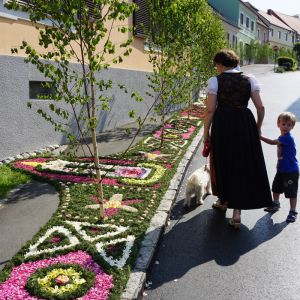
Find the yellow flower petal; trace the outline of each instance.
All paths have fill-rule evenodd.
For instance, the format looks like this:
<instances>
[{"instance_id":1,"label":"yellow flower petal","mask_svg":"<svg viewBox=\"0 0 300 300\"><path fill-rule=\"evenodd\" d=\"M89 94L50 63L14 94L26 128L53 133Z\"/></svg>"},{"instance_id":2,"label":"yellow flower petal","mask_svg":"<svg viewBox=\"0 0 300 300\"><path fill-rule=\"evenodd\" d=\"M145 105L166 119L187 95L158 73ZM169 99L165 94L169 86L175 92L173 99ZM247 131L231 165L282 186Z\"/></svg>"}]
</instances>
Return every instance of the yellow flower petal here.
<instances>
[{"instance_id":1,"label":"yellow flower petal","mask_svg":"<svg viewBox=\"0 0 300 300\"><path fill-rule=\"evenodd\" d=\"M26 162L22 162L23 165L26 165L35 167L39 165L43 165L45 163L30 161Z\"/></svg>"}]
</instances>

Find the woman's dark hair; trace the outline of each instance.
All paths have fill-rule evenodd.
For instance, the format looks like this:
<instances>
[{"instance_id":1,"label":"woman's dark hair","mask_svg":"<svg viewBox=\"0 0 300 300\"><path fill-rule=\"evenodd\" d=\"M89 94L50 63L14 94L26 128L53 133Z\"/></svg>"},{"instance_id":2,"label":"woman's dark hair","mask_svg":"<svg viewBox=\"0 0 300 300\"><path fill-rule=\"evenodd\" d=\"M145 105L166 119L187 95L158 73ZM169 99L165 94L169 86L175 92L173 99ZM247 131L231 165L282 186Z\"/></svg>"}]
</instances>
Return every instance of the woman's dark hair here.
<instances>
[{"instance_id":1,"label":"woman's dark hair","mask_svg":"<svg viewBox=\"0 0 300 300\"><path fill-rule=\"evenodd\" d=\"M213 60L214 64L220 64L226 67L230 67L234 68L238 66L236 65L239 65L239 58L237 54L233 51L228 49L222 49L215 55Z\"/></svg>"}]
</instances>

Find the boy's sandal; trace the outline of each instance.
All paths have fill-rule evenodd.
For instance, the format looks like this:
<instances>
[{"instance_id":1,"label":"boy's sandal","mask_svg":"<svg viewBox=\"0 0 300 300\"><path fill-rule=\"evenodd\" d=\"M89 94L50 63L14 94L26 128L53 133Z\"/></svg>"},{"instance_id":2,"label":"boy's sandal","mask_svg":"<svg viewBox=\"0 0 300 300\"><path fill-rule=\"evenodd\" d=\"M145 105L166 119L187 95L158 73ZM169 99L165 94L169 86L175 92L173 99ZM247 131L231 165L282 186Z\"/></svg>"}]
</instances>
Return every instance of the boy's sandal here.
<instances>
[{"instance_id":1,"label":"boy's sandal","mask_svg":"<svg viewBox=\"0 0 300 300\"><path fill-rule=\"evenodd\" d=\"M295 222L297 218L297 215L298 213L294 211L290 211L288 216L287 217L286 222L291 223Z\"/></svg>"}]
</instances>

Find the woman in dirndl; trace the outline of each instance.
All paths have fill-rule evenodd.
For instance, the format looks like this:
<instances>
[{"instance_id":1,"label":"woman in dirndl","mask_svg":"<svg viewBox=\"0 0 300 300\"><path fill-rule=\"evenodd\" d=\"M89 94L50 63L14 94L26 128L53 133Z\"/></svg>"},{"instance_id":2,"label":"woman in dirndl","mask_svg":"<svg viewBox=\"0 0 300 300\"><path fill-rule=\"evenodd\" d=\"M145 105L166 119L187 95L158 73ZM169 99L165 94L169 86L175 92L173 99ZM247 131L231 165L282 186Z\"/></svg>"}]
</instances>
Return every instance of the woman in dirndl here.
<instances>
[{"instance_id":1,"label":"woman in dirndl","mask_svg":"<svg viewBox=\"0 0 300 300\"><path fill-rule=\"evenodd\" d=\"M260 95L260 86L255 78L244 75L237 67L239 63L239 58L233 50L223 49L215 55L214 62L218 75L210 78L208 82L204 131L204 143L210 143L211 155L212 178L215 183L215 193L219 198L212 206L224 210L231 207L234 211L228 223L238 230L241 222L241 210L257 209L267 207L273 203L260 139L260 132L264 117L264 107ZM249 98L253 101L257 114L256 121L248 106Z\"/></svg>"}]
</instances>

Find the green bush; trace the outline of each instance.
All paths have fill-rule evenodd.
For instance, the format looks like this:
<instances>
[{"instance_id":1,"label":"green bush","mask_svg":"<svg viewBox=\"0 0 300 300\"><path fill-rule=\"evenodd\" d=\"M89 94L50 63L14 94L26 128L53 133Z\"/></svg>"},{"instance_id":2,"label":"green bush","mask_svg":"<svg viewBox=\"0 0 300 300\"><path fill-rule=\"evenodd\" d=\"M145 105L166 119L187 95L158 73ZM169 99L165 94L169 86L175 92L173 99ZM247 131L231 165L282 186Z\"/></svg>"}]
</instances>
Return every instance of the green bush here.
<instances>
[{"instance_id":1,"label":"green bush","mask_svg":"<svg viewBox=\"0 0 300 300\"><path fill-rule=\"evenodd\" d=\"M280 66L276 68L275 72L278 73L284 73L286 70L284 66Z\"/></svg>"},{"instance_id":2,"label":"green bush","mask_svg":"<svg viewBox=\"0 0 300 300\"><path fill-rule=\"evenodd\" d=\"M282 57L278 57L277 60L278 66L283 67L288 71L295 71L297 68L297 61L294 59L290 57L280 56Z\"/></svg>"}]
</instances>

